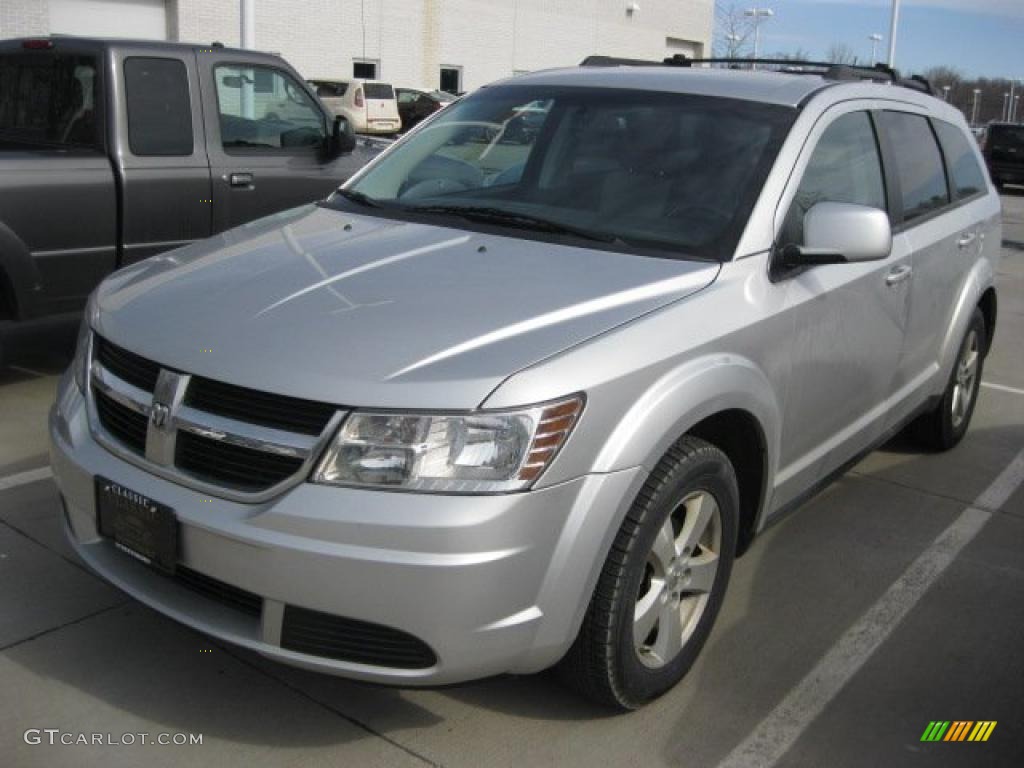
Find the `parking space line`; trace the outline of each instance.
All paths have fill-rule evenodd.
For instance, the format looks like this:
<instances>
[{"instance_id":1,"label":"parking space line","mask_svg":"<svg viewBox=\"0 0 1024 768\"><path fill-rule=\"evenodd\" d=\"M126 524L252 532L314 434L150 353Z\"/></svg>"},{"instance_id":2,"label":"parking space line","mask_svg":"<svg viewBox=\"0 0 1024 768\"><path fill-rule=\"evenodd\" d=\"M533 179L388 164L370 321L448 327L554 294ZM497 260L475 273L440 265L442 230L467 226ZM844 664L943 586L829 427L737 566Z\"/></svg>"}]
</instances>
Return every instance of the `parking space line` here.
<instances>
[{"instance_id":1,"label":"parking space line","mask_svg":"<svg viewBox=\"0 0 1024 768\"><path fill-rule=\"evenodd\" d=\"M723 759L718 768L769 768L775 765L887 638L968 543L980 532L996 510L1000 509L1024 481L1024 451L1021 451L988 488L948 526L869 609L842 636L816 665L776 706L743 741Z\"/></svg>"},{"instance_id":2,"label":"parking space line","mask_svg":"<svg viewBox=\"0 0 1024 768\"><path fill-rule=\"evenodd\" d=\"M4 477L0 477L0 491L2 491L28 484L52 477L52 469L48 466L25 471Z\"/></svg>"},{"instance_id":3,"label":"parking space line","mask_svg":"<svg viewBox=\"0 0 1024 768\"><path fill-rule=\"evenodd\" d=\"M980 385L986 388L1020 395L1024 395L1024 389L1007 386L984 381Z\"/></svg>"}]
</instances>

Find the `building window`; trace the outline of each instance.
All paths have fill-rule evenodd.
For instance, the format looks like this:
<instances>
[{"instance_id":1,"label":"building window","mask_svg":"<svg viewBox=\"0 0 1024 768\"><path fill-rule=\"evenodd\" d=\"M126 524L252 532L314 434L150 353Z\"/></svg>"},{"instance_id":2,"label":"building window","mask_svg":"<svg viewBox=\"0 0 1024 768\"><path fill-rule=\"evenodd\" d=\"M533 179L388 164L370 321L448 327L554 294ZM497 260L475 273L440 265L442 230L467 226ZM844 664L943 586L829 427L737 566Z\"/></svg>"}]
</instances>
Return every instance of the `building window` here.
<instances>
[{"instance_id":1,"label":"building window","mask_svg":"<svg viewBox=\"0 0 1024 768\"><path fill-rule=\"evenodd\" d=\"M442 66L440 69L440 90L456 95L462 92L462 67L458 66Z\"/></svg>"},{"instance_id":2,"label":"building window","mask_svg":"<svg viewBox=\"0 0 1024 768\"><path fill-rule=\"evenodd\" d=\"M375 80L378 76L378 67L379 63L377 60L365 59L353 59L353 77L360 79Z\"/></svg>"}]
</instances>

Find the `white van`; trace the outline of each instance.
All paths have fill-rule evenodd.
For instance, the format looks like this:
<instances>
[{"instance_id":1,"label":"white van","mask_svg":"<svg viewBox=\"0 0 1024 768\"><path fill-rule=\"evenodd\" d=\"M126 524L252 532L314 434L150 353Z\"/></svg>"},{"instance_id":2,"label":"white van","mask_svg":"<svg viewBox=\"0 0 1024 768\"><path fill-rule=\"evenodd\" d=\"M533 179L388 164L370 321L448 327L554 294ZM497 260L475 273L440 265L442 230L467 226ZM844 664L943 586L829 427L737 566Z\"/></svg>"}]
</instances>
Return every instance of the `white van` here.
<instances>
[{"instance_id":1,"label":"white van","mask_svg":"<svg viewBox=\"0 0 1024 768\"><path fill-rule=\"evenodd\" d=\"M395 134L401 129L401 122L394 90L391 84L377 81L354 79L345 80L312 80L308 81L322 101L333 113L345 116L357 133L370 134Z\"/></svg>"}]
</instances>

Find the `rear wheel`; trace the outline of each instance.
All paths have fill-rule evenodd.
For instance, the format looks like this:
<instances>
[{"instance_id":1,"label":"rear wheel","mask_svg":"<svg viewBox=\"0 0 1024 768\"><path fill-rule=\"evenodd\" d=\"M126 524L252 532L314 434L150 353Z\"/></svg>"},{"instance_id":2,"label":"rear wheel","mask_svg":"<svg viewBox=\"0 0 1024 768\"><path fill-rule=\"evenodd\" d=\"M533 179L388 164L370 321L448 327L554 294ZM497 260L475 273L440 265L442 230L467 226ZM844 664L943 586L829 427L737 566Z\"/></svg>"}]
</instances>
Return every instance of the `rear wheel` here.
<instances>
[{"instance_id":1,"label":"rear wheel","mask_svg":"<svg viewBox=\"0 0 1024 768\"><path fill-rule=\"evenodd\" d=\"M912 426L913 435L925 448L942 451L950 449L960 442L967 430L974 410L981 382L987 338L984 317L979 309L975 309L959 350L957 359L946 389L938 406L932 411L920 417Z\"/></svg>"},{"instance_id":2,"label":"rear wheel","mask_svg":"<svg viewBox=\"0 0 1024 768\"><path fill-rule=\"evenodd\" d=\"M646 482L621 527L605 563L577 640L558 667L563 679L593 700L621 709L634 709L667 691L683 677L695 661L714 623L727 585L735 553L738 516L738 489L734 470L727 457L717 447L696 438L684 437L672 447Z\"/></svg>"}]
</instances>

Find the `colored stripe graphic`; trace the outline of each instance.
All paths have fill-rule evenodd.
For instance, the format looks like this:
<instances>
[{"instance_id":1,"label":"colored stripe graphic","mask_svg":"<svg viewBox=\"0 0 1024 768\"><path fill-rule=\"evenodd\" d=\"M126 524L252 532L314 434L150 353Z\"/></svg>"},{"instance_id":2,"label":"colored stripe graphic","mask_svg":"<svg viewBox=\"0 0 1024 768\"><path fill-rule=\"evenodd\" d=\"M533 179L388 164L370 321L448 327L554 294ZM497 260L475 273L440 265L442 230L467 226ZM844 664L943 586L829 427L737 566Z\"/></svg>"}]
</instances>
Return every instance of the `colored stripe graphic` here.
<instances>
[{"instance_id":1,"label":"colored stripe graphic","mask_svg":"<svg viewBox=\"0 0 1024 768\"><path fill-rule=\"evenodd\" d=\"M930 721L921 737L920 742L961 742L965 741L980 742L988 741L998 721Z\"/></svg>"},{"instance_id":2,"label":"colored stripe graphic","mask_svg":"<svg viewBox=\"0 0 1024 768\"><path fill-rule=\"evenodd\" d=\"M974 729L968 739L970 741L987 741L998 721L978 721Z\"/></svg>"},{"instance_id":3,"label":"colored stripe graphic","mask_svg":"<svg viewBox=\"0 0 1024 768\"><path fill-rule=\"evenodd\" d=\"M943 741L962 741L967 734L969 728L973 725L973 721L954 721L952 726Z\"/></svg>"}]
</instances>

